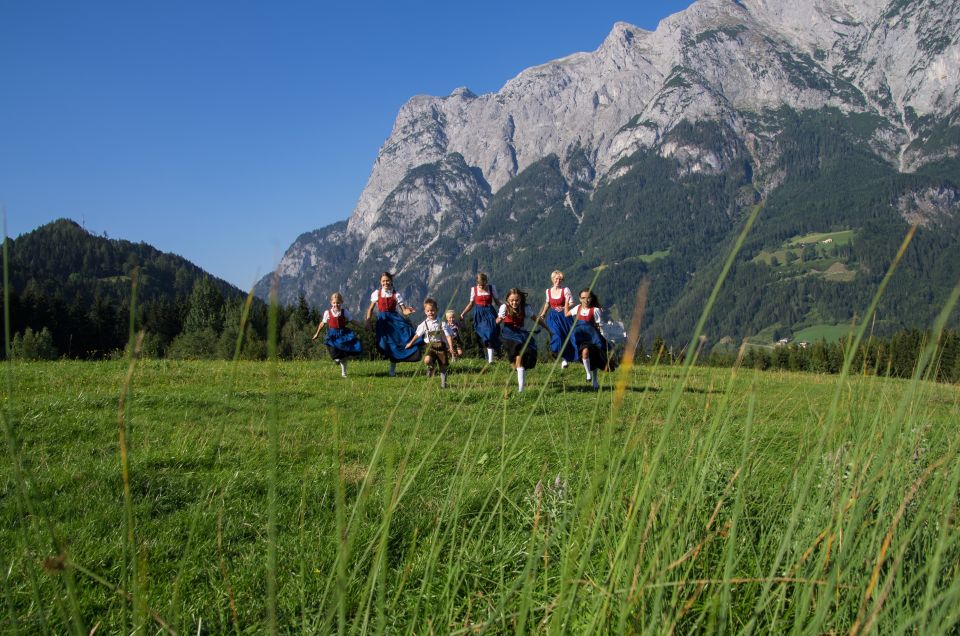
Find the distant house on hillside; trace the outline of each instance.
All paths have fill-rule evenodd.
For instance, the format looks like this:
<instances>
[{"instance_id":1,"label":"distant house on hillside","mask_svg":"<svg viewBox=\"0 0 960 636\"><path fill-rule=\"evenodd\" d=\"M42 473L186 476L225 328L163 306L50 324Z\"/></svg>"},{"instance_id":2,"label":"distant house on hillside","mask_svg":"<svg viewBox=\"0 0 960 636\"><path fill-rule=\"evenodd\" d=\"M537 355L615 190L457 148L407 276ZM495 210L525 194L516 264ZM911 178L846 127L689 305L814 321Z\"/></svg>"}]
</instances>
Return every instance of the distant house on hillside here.
<instances>
[{"instance_id":1,"label":"distant house on hillside","mask_svg":"<svg viewBox=\"0 0 960 636\"><path fill-rule=\"evenodd\" d=\"M621 345L626 343L626 335L625 328L622 322L616 321L608 321L603 324L602 328L606 338L612 345Z\"/></svg>"}]
</instances>

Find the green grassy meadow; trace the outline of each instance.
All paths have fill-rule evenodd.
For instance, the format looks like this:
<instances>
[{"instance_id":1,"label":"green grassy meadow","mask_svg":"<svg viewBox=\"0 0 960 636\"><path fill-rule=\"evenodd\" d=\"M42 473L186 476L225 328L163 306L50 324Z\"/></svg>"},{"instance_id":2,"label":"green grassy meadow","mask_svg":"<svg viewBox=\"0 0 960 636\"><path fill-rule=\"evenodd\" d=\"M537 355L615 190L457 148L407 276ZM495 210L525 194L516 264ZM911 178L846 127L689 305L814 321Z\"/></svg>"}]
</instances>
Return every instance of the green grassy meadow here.
<instances>
[{"instance_id":1,"label":"green grassy meadow","mask_svg":"<svg viewBox=\"0 0 960 636\"><path fill-rule=\"evenodd\" d=\"M853 330L850 324L845 324L833 325L829 324L820 324L810 326L795 332L793 335L793 340L800 341L815 342L823 339L829 342L836 342L845 337L851 336Z\"/></svg>"},{"instance_id":2,"label":"green grassy meadow","mask_svg":"<svg viewBox=\"0 0 960 636\"><path fill-rule=\"evenodd\" d=\"M815 244L828 240L839 245L847 245L855 236L856 232L852 229L833 232L812 233L802 236L796 236L786 242L789 244L796 244L800 245Z\"/></svg>"},{"instance_id":3,"label":"green grassy meadow","mask_svg":"<svg viewBox=\"0 0 960 636\"><path fill-rule=\"evenodd\" d=\"M417 364L400 365L398 378L387 377L385 362L351 362L347 380L332 363L141 361L8 363L4 396L5 448L0 496L0 568L4 575L0 631L7 633L449 633L877 632L943 633L957 630L960 602L960 533L958 527L960 387L853 374L844 377L644 364L602 376L600 393L589 391L582 369L545 363L528 372L528 391L517 395L515 373L502 361L488 367L470 359L454 365L446 391Z\"/></svg>"}]
</instances>

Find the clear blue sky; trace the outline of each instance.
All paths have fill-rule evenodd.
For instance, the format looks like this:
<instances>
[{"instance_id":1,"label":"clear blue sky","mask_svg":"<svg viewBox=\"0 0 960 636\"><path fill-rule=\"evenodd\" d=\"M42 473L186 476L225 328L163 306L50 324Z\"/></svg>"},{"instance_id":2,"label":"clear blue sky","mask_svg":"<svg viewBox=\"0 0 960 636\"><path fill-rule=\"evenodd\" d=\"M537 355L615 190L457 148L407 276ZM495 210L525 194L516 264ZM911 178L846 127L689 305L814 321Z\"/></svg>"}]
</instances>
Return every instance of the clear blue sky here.
<instances>
[{"instance_id":1,"label":"clear blue sky","mask_svg":"<svg viewBox=\"0 0 960 636\"><path fill-rule=\"evenodd\" d=\"M525 68L580 51L594 51L618 19L653 31L661 18L689 6L691 0L569 2L565 0L506 2L374 2L354 3L178 0L92 1L0 0L0 203L6 208L8 236L15 237L59 217L73 218L94 233L146 243L180 255L245 290L270 270L297 235L349 217L400 106L414 94L446 95L461 85L479 93L495 91Z\"/></svg>"}]
</instances>

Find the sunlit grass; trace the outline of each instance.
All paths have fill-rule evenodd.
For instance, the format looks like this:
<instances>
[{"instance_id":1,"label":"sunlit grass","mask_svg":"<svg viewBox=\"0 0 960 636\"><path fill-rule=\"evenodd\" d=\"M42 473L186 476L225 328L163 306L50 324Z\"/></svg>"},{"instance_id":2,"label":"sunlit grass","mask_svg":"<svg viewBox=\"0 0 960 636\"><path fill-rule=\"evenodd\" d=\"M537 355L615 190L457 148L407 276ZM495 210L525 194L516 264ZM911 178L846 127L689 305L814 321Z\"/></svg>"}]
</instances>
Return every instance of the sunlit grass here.
<instances>
[{"instance_id":1,"label":"sunlit grass","mask_svg":"<svg viewBox=\"0 0 960 636\"><path fill-rule=\"evenodd\" d=\"M635 367L615 413L610 390L590 393L579 368L554 373L547 386L548 366L530 372L531 392L517 396L507 365L462 364L445 392L409 364L392 380L379 363L354 363L346 381L333 364L281 363L273 372L263 363L140 361L129 385L128 437L143 624L177 630L258 631L267 628L268 517L271 474L270 395L276 400L278 450L276 460L277 623L281 630L442 632L490 628L494 631L657 631L720 627L738 632L752 620L759 631L797 626L803 631L847 630L870 621L888 631L907 625L939 631L956 623L958 542L956 524L958 388L893 380L691 368L688 378L679 367ZM30 539L38 524L14 505L15 474L5 465L2 540L6 567L5 628L65 630L71 623L51 602L67 593L63 576L75 563L104 581L77 573L74 585L82 628L121 629L130 599L118 592L124 560L124 504L117 443L117 405L126 369L122 363L56 362L12 365L17 452L34 479L27 484L38 511L64 541L61 554L45 539ZM826 428L831 398L838 389L844 406ZM674 426L663 428L671 407L676 413ZM219 453L210 452L222 425Z\"/></svg>"}]
</instances>

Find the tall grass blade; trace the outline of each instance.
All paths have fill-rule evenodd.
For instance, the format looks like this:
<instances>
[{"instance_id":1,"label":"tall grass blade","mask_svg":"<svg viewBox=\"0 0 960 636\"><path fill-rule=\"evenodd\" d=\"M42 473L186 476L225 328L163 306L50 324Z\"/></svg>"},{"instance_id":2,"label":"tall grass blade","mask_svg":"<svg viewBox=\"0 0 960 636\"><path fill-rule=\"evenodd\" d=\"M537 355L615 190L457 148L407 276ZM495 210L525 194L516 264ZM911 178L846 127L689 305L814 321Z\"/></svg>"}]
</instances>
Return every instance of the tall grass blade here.
<instances>
[{"instance_id":1,"label":"tall grass blade","mask_svg":"<svg viewBox=\"0 0 960 636\"><path fill-rule=\"evenodd\" d=\"M279 306L277 298L279 281L279 274L275 273L271 287L268 317L268 363L269 367L268 428L269 445L268 456L268 493L267 504L268 512L266 577L267 589L267 629L272 634L277 634L279 630L277 611L277 522L277 498L279 462L279 440L278 371Z\"/></svg>"}]
</instances>

